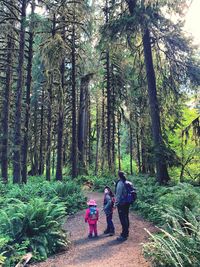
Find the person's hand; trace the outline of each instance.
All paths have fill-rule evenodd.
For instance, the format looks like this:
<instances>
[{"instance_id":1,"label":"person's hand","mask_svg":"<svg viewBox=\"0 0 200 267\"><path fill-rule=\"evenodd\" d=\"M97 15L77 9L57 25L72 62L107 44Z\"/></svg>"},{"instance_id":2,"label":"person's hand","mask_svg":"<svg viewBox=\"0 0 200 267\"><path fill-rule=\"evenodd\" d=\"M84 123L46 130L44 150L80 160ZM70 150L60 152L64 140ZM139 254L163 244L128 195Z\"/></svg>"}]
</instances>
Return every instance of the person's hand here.
<instances>
[{"instance_id":1,"label":"person's hand","mask_svg":"<svg viewBox=\"0 0 200 267\"><path fill-rule=\"evenodd\" d=\"M85 219L85 223L87 223L87 219Z\"/></svg>"}]
</instances>

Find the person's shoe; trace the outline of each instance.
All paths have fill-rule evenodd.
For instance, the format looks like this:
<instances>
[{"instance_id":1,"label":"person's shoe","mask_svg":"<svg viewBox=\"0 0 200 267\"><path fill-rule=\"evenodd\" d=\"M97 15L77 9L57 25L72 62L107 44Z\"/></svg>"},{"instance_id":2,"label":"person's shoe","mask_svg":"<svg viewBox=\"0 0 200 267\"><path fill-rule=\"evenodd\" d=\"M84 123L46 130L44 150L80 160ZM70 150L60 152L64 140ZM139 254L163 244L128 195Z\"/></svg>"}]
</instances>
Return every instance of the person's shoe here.
<instances>
[{"instance_id":1,"label":"person's shoe","mask_svg":"<svg viewBox=\"0 0 200 267\"><path fill-rule=\"evenodd\" d=\"M90 234L89 233L88 238L92 238L92 234Z\"/></svg>"},{"instance_id":2,"label":"person's shoe","mask_svg":"<svg viewBox=\"0 0 200 267\"><path fill-rule=\"evenodd\" d=\"M127 237L119 236L119 238L118 236L116 240L122 242L127 240Z\"/></svg>"},{"instance_id":3,"label":"person's shoe","mask_svg":"<svg viewBox=\"0 0 200 267\"><path fill-rule=\"evenodd\" d=\"M96 238L98 238L98 234L97 233L93 236Z\"/></svg>"},{"instance_id":4,"label":"person's shoe","mask_svg":"<svg viewBox=\"0 0 200 267\"><path fill-rule=\"evenodd\" d=\"M109 234L109 230L105 230L104 233L105 234Z\"/></svg>"},{"instance_id":5,"label":"person's shoe","mask_svg":"<svg viewBox=\"0 0 200 267\"><path fill-rule=\"evenodd\" d=\"M110 231L109 236L111 236L115 235L115 232L111 232Z\"/></svg>"}]
</instances>

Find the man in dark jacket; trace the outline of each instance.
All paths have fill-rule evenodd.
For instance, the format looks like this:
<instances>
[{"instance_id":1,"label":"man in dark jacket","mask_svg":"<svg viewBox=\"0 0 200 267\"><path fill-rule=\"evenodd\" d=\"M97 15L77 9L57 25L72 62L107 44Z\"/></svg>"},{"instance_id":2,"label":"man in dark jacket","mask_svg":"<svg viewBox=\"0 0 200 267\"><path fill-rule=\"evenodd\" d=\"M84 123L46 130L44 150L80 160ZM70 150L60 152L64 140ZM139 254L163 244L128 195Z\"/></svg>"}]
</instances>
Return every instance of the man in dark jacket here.
<instances>
[{"instance_id":1,"label":"man in dark jacket","mask_svg":"<svg viewBox=\"0 0 200 267\"><path fill-rule=\"evenodd\" d=\"M126 202L127 191L125 186L126 178L124 172L120 171L118 172L119 178L119 179L116 184L116 195L115 206L117 207L120 221L122 226L122 231L121 235L116 239L119 241L123 241L127 240L129 233L129 210L130 204Z\"/></svg>"}]
</instances>

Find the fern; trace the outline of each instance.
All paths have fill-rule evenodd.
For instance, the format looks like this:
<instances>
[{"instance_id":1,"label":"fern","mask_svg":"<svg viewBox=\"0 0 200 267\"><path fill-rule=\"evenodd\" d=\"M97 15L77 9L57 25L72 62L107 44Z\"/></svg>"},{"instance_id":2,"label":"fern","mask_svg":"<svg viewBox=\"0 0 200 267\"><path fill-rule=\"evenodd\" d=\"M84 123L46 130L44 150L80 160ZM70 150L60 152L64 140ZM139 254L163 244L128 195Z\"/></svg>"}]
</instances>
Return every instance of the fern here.
<instances>
[{"instance_id":1,"label":"fern","mask_svg":"<svg viewBox=\"0 0 200 267\"><path fill-rule=\"evenodd\" d=\"M26 204L22 202L20 203L9 205L3 210L1 212L0 227L0 231L1 235L5 235L9 237L10 241L6 244L8 248L9 246L14 246L14 252L12 248L8 250L5 255L16 259L16 254L19 254L19 249L17 248L17 244L21 245L27 243L24 249L26 252L30 251L34 251L37 256L36 258L45 259L50 255L68 246L69 242L68 242L66 233L63 232L62 227L63 220L66 215L65 208L64 204L60 203L54 204L50 202L46 202L45 200L40 198L35 198L30 203Z\"/></svg>"},{"instance_id":2,"label":"fern","mask_svg":"<svg viewBox=\"0 0 200 267\"><path fill-rule=\"evenodd\" d=\"M171 213L168 219L169 219L168 226L166 230L160 229L161 234L153 235L148 232L151 237L152 241L144 246L144 252L146 256L150 258L155 266L186 267L196 267L200 266L200 225L199 221L195 218L194 214L187 208L185 208L185 212L187 219L182 217L178 214L174 213L174 217Z\"/></svg>"}]
</instances>

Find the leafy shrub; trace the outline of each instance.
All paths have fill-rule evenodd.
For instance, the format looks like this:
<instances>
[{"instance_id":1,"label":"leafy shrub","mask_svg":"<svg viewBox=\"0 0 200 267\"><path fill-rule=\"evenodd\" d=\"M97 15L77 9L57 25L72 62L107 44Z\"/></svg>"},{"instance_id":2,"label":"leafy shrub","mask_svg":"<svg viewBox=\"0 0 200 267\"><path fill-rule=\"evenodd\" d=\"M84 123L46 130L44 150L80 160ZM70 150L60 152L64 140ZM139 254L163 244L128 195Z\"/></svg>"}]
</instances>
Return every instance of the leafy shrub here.
<instances>
[{"instance_id":1,"label":"leafy shrub","mask_svg":"<svg viewBox=\"0 0 200 267\"><path fill-rule=\"evenodd\" d=\"M200 211L200 189L193 186L187 183L180 183L174 186L162 187L158 185L154 179L150 177L129 177L134 183L138 191L138 199L134 205L134 208L147 219L162 227L159 233L155 235L150 234L152 241L144 246L145 256L150 258L154 266L159 267L163 266L168 267L195 267L200 266L200 236L199 227L200 227L198 219Z\"/></svg>"},{"instance_id":2,"label":"leafy shrub","mask_svg":"<svg viewBox=\"0 0 200 267\"><path fill-rule=\"evenodd\" d=\"M6 257L4 255L6 251L3 251L3 249L7 243L7 239L5 238L0 237L0 265L1 267L4 263L6 259Z\"/></svg>"},{"instance_id":3,"label":"leafy shrub","mask_svg":"<svg viewBox=\"0 0 200 267\"><path fill-rule=\"evenodd\" d=\"M13 199L18 199L25 203L29 202L35 198L40 197L50 202L54 197L58 197L58 200L66 204L66 210L68 215L84 207L86 200L82 192L80 185L77 185L74 181L70 181L65 183L59 182L53 182L43 181L39 183L33 182L26 185L12 185L4 186L6 189L3 195L6 197L2 199L0 197L0 207L4 206ZM73 201L69 200L73 199Z\"/></svg>"},{"instance_id":4,"label":"leafy shrub","mask_svg":"<svg viewBox=\"0 0 200 267\"><path fill-rule=\"evenodd\" d=\"M166 194L159 199L158 205L165 206L167 205L166 209L171 207L177 211L181 216L185 217L185 207L192 211L194 213L199 214L200 200L199 190L194 188L192 185L186 183L182 183L168 189L169 193Z\"/></svg>"},{"instance_id":5,"label":"leafy shrub","mask_svg":"<svg viewBox=\"0 0 200 267\"><path fill-rule=\"evenodd\" d=\"M103 191L103 190L106 185L111 187L112 188L114 187L114 183L116 180L116 178L112 177L96 176L95 175L92 179L92 182L95 190L98 190Z\"/></svg>"},{"instance_id":6,"label":"leafy shrub","mask_svg":"<svg viewBox=\"0 0 200 267\"><path fill-rule=\"evenodd\" d=\"M121 168L124 172L129 173L130 173L130 154L127 154L123 155L123 156L121 160ZM132 167L133 165L133 172L136 173L137 171L137 166L136 161L133 160Z\"/></svg>"},{"instance_id":7,"label":"leafy shrub","mask_svg":"<svg viewBox=\"0 0 200 267\"><path fill-rule=\"evenodd\" d=\"M92 185L93 190L101 191L101 193L106 185L107 185L114 189L115 180L116 182L117 178L115 177L110 175L106 176L100 176L102 175L98 176L91 175L89 176L82 175L76 178L76 182L82 186L88 183Z\"/></svg>"},{"instance_id":8,"label":"leafy shrub","mask_svg":"<svg viewBox=\"0 0 200 267\"><path fill-rule=\"evenodd\" d=\"M40 260L46 259L50 255L60 250L68 245L67 237L62 228L62 223L64 218L66 214L65 207L61 202L54 204L50 202L47 202L40 198L36 198L38 199L33 199L30 203L26 204L18 200L16 202L9 205L4 209L0 211L0 236L8 238L6 245L6 251L5 255L9 258L12 258L13 263L19 259L21 255L20 250L24 253L29 251L33 252L34 258Z\"/></svg>"},{"instance_id":9,"label":"leafy shrub","mask_svg":"<svg viewBox=\"0 0 200 267\"><path fill-rule=\"evenodd\" d=\"M185 208L185 212L187 219L181 217L175 213L170 215L169 218L170 223L168 225L167 229L160 229L161 234L153 235L150 233L152 240L153 241L143 246L146 257L150 258L154 266L177 267L198 267L200 264L200 223L189 209Z\"/></svg>"},{"instance_id":10,"label":"leafy shrub","mask_svg":"<svg viewBox=\"0 0 200 267\"><path fill-rule=\"evenodd\" d=\"M86 200L81 190L81 186L76 184L74 181L58 182L48 182L40 178L38 183L34 177L25 185L14 185L10 184L6 185L0 184L0 190L1 194L0 201L0 260L5 261L5 266L15 266L15 263L19 261L21 257L30 251L33 253L33 260L41 260L45 259L50 255L65 248L68 244L66 233L62 229L63 218L68 214L74 213L85 206Z\"/></svg>"},{"instance_id":11,"label":"leafy shrub","mask_svg":"<svg viewBox=\"0 0 200 267\"><path fill-rule=\"evenodd\" d=\"M155 180L155 178L141 176L139 177L129 177L129 179L133 181L137 189L138 194L138 198L133 207L137 211L144 217L149 220L161 226L165 223L165 219L163 215L167 213L171 209L175 209L180 215L184 217L185 206L198 215L199 212L200 202L200 193L198 188L196 188L190 184L184 183L180 183L174 186L159 186Z\"/></svg>"}]
</instances>

